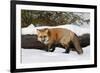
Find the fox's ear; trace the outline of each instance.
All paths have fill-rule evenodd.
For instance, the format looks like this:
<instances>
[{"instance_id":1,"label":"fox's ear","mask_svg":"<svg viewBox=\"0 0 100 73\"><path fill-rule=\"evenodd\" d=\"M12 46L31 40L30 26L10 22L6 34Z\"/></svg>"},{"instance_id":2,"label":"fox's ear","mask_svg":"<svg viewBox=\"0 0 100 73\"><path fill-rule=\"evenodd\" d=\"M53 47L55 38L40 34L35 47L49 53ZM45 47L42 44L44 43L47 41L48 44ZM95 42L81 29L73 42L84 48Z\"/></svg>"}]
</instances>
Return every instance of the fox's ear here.
<instances>
[{"instance_id":1,"label":"fox's ear","mask_svg":"<svg viewBox=\"0 0 100 73\"><path fill-rule=\"evenodd\" d=\"M38 34L40 31L40 29L36 29L37 31Z\"/></svg>"},{"instance_id":2,"label":"fox's ear","mask_svg":"<svg viewBox=\"0 0 100 73\"><path fill-rule=\"evenodd\" d=\"M40 29L35 29L38 31L40 31Z\"/></svg>"},{"instance_id":3,"label":"fox's ear","mask_svg":"<svg viewBox=\"0 0 100 73\"><path fill-rule=\"evenodd\" d=\"M49 30L48 29L48 28L46 28L44 29L47 34Z\"/></svg>"}]
</instances>

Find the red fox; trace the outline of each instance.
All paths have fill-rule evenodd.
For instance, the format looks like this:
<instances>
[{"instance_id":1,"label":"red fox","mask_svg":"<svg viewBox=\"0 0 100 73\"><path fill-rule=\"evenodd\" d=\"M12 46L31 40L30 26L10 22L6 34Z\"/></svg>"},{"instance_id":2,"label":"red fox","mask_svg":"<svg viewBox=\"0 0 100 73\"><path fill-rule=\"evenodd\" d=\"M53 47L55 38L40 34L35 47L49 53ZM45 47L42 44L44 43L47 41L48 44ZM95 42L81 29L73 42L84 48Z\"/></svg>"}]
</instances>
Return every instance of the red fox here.
<instances>
[{"instance_id":1,"label":"red fox","mask_svg":"<svg viewBox=\"0 0 100 73\"><path fill-rule=\"evenodd\" d=\"M70 43L72 43L74 45L75 49L76 50L78 54L82 54L83 52L82 48L81 48L79 39L77 35L73 32L70 30L62 28L54 28L48 29L50 28L46 28L42 29L37 29L37 38L39 42L40 40L40 42L45 44L46 46L47 44L47 51L50 51L52 47L52 45L59 44L60 44L67 50L64 52L69 53L70 48L69 47Z\"/></svg>"}]
</instances>

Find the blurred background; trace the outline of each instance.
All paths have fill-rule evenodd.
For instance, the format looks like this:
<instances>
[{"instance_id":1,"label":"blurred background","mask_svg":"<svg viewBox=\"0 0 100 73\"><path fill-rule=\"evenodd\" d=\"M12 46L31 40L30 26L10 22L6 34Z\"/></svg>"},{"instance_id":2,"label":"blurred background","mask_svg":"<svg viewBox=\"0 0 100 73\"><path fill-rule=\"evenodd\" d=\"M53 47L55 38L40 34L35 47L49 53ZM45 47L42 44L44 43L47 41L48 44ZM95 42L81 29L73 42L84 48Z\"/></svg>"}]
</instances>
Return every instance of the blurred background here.
<instances>
[{"instance_id":1,"label":"blurred background","mask_svg":"<svg viewBox=\"0 0 100 73\"><path fill-rule=\"evenodd\" d=\"M31 24L32 24L37 27L38 26L54 26L67 24L71 24L80 25L78 26L83 25L90 25L90 13L86 12L68 12L54 11L46 11L32 10L21 10L21 27L26 27L30 25Z\"/></svg>"}]
</instances>

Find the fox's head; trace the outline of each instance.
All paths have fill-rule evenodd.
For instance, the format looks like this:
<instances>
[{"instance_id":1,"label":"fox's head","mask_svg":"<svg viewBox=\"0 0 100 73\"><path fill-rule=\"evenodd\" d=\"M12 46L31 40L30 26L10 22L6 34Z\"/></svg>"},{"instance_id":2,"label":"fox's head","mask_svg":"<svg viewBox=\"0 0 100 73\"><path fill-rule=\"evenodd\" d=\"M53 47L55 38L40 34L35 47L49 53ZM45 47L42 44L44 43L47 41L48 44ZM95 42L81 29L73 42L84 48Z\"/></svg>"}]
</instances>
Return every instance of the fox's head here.
<instances>
[{"instance_id":1,"label":"fox's head","mask_svg":"<svg viewBox=\"0 0 100 73\"><path fill-rule=\"evenodd\" d=\"M43 29L37 29L37 31L38 41L42 42L40 43L48 44L49 36L49 29L47 28Z\"/></svg>"}]
</instances>

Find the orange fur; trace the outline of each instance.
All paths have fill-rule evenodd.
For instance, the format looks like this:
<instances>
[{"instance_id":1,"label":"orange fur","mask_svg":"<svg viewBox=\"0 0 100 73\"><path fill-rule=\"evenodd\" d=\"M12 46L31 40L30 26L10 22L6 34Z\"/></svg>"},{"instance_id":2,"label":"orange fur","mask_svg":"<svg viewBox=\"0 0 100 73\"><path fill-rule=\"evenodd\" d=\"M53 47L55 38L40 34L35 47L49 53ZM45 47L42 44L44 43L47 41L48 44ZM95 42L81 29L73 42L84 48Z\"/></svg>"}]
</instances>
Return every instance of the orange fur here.
<instances>
[{"instance_id":1,"label":"orange fur","mask_svg":"<svg viewBox=\"0 0 100 73\"><path fill-rule=\"evenodd\" d=\"M50 29L47 28L38 30L37 29L38 33L38 40L43 43L47 45L49 50L51 48L53 44L57 44L59 43L67 50L68 47L69 49L69 43L72 42L75 47L75 48L78 53L78 54L82 54L83 52L83 51L80 45L79 39L75 33L67 29L59 28L54 28Z\"/></svg>"}]
</instances>

